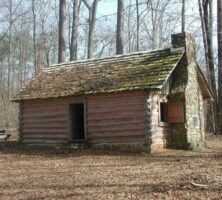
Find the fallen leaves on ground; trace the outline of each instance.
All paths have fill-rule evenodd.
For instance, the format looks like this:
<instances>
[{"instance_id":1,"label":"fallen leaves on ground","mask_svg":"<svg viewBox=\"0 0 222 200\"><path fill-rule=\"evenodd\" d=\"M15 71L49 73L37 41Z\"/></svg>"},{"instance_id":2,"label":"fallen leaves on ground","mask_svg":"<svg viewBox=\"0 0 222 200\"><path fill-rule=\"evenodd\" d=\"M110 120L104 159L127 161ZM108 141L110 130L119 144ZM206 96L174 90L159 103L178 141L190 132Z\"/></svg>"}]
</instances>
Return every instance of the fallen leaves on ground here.
<instances>
[{"instance_id":1,"label":"fallen leaves on ground","mask_svg":"<svg viewBox=\"0 0 222 200\"><path fill-rule=\"evenodd\" d=\"M115 151L107 151L87 149L83 150L63 150L56 148L52 148L44 147L40 148L23 146L11 141L5 142L0 142L0 199L11 200L57 199L55 200L66 199L97 199L101 200L116 199L193 199L222 199L222 136L208 136L206 148L201 151L197 152L177 150L167 150L161 153L150 155L139 153L134 153ZM207 185L207 187L200 187L197 185Z\"/></svg>"}]
</instances>

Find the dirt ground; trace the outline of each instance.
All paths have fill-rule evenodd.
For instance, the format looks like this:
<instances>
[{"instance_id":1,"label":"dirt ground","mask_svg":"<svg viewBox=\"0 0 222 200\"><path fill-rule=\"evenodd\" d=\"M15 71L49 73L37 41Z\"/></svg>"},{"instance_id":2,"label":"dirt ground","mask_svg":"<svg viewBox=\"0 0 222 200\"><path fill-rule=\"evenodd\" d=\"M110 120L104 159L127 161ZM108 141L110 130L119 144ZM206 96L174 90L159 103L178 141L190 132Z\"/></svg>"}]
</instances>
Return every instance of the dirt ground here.
<instances>
[{"instance_id":1,"label":"dirt ground","mask_svg":"<svg viewBox=\"0 0 222 200\"><path fill-rule=\"evenodd\" d=\"M183 199L222 199L222 136L208 136L207 146L202 152L196 152L176 150L168 150L164 152L152 155L148 155L140 153L134 153L92 150L88 149L79 151L75 150L65 150L50 148L37 148L20 146L15 142L10 141L6 142L0 142L0 199L8 200L14 199L18 200L45 199L55 199L59 200L64 199L94 199L98 200L119 199L174 199L178 200Z\"/></svg>"}]
</instances>

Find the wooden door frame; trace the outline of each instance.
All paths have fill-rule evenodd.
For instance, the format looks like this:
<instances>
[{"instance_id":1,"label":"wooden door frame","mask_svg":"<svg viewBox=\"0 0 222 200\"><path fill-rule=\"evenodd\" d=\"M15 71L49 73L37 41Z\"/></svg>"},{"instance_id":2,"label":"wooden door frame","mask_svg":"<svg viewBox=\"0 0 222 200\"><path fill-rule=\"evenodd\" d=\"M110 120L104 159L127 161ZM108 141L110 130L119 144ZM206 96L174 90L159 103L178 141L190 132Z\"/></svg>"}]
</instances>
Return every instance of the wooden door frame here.
<instances>
[{"instance_id":1,"label":"wooden door frame","mask_svg":"<svg viewBox=\"0 0 222 200\"><path fill-rule=\"evenodd\" d=\"M84 101L73 101L68 103L68 141L71 142L82 142L87 141L87 121L86 116L87 118L87 114L86 111L87 113L86 107L87 103L86 105L86 100L82 100ZM84 108L83 111L84 109L83 113L84 111L83 116L84 114L84 139L82 140L74 140L70 139L72 138L71 121L71 117L70 108L72 104L83 104Z\"/></svg>"}]
</instances>

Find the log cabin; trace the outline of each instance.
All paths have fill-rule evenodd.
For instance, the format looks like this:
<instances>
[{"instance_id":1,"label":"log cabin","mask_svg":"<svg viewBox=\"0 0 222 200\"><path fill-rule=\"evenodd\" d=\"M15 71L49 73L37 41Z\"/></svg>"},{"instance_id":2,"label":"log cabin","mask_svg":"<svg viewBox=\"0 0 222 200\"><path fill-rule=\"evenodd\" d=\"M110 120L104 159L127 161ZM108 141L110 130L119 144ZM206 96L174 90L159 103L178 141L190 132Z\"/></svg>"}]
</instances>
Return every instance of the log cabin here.
<instances>
[{"instance_id":1,"label":"log cabin","mask_svg":"<svg viewBox=\"0 0 222 200\"><path fill-rule=\"evenodd\" d=\"M203 106L205 101L214 99L213 94L203 74L196 61L195 43L191 35L187 33L180 33L171 35L171 47L147 52L138 52L124 55L58 64L47 67L34 77L32 81L15 96L13 101L19 103L19 141L26 144L61 144L84 143L94 147L128 149L149 152L156 152L168 147L187 149L194 149L201 148L204 144L205 139L204 130L204 111Z\"/></svg>"}]
</instances>

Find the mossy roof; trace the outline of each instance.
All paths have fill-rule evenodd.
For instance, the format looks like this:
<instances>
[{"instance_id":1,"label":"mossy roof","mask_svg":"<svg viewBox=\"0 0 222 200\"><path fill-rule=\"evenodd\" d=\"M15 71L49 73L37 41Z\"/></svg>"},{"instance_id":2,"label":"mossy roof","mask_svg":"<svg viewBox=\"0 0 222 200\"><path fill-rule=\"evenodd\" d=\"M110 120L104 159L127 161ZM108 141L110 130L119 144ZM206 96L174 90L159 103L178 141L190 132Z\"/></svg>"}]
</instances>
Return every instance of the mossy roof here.
<instances>
[{"instance_id":1,"label":"mossy roof","mask_svg":"<svg viewBox=\"0 0 222 200\"><path fill-rule=\"evenodd\" d=\"M147 52L142 52L99 59L95 59L59 64L46 68L31 81L29 85L24 88L15 96L13 100L16 101L27 99L40 99L79 95L103 93L126 91L138 89L144 90L145 89L160 89L165 81L168 77L181 58L183 53L183 51L171 52L170 48Z\"/></svg>"}]
</instances>

